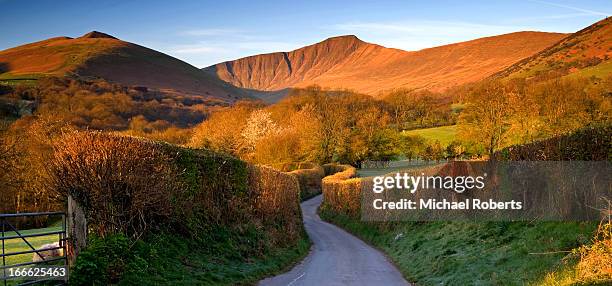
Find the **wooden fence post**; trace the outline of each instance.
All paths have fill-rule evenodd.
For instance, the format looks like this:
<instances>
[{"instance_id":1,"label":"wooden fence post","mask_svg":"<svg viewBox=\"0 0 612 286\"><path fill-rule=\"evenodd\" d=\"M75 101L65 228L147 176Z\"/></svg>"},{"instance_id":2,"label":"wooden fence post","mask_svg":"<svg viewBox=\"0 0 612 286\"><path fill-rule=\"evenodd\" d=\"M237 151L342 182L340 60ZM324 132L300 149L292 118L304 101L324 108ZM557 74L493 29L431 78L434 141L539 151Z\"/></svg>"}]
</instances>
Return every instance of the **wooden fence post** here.
<instances>
[{"instance_id":1,"label":"wooden fence post","mask_svg":"<svg viewBox=\"0 0 612 286\"><path fill-rule=\"evenodd\" d=\"M71 196L68 196L67 226L67 236L68 234L67 249L68 261L70 266L74 265L76 258L82 249L86 248L87 242L87 221L83 210Z\"/></svg>"}]
</instances>

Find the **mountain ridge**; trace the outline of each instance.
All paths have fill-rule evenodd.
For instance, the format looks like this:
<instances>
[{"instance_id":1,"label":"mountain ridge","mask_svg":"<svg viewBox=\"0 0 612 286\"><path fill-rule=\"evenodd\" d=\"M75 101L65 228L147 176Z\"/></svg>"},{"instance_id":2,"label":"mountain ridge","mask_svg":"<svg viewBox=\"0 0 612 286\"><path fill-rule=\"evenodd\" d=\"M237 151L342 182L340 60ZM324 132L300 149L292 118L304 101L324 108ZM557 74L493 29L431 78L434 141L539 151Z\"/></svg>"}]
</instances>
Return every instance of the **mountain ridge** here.
<instances>
[{"instance_id":1,"label":"mountain ridge","mask_svg":"<svg viewBox=\"0 0 612 286\"><path fill-rule=\"evenodd\" d=\"M280 52L250 56L231 61L224 62L202 69L217 76L222 80L238 87L267 91L272 91L294 87L302 87L314 84L335 88L347 88L373 95L389 89L402 88L423 88L440 91L456 85L479 80L495 73L559 41L567 34L526 31L488 37L415 51L404 51L365 42L353 35L333 37L320 42L287 52ZM329 47L336 47L333 51Z\"/></svg>"}]
</instances>

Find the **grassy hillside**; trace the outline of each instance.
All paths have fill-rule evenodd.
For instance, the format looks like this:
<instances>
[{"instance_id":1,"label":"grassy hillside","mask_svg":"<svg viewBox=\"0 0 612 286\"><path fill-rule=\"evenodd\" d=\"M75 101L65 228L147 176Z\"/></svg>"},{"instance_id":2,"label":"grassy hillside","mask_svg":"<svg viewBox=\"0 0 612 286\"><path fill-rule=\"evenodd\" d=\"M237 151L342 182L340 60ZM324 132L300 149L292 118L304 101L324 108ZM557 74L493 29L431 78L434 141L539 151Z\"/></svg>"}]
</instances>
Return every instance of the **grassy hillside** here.
<instances>
[{"instance_id":1,"label":"grassy hillside","mask_svg":"<svg viewBox=\"0 0 612 286\"><path fill-rule=\"evenodd\" d=\"M420 136L431 142L438 141L444 146L448 145L456 138L457 132L457 125L452 125L450 126L446 126L430 128L422 129L411 130L402 132L403 135L415 136Z\"/></svg>"},{"instance_id":2,"label":"grassy hillside","mask_svg":"<svg viewBox=\"0 0 612 286\"><path fill-rule=\"evenodd\" d=\"M568 36L557 43L546 49L511 66L498 74L498 76L510 78L540 78L544 79L577 73L582 75L582 70L589 69L592 76L608 76L605 72L610 67L596 68L601 65L609 66L612 55L612 18L608 17L586 28Z\"/></svg>"},{"instance_id":3,"label":"grassy hillside","mask_svg":"<svg viewBox=\"0 0 612 286\"><path fill-rule=\"evenodd\" d=\"M106 34L94 31L77 38L57 37L0 51L0 82L12 85L31 81L42 77L55 76L69 76L88 79L101 78L114 83L131 86L142 86L162 90L171 93L186 94L204 99L215 98L230 102L243 98L253 98L246 92L227 84L187 63L154 50L118 39Z\"/></svg>"}]
</instances>

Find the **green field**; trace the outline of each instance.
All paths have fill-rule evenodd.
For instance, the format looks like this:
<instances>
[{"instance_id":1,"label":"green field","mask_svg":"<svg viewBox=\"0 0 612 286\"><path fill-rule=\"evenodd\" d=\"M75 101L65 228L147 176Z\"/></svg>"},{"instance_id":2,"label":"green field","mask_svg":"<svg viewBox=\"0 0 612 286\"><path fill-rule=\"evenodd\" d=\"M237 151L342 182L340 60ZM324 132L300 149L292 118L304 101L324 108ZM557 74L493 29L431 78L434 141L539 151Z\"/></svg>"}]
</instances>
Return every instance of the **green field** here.
<instances>
[{"instance_id":1,"label":"green field","mask_svg":"<svg viewBox=\"0 0 612 286\"><path fill-rule=\"evenodd\" d=\"M440 164L434 161L428 161L414 160L410 161L406 160L402 160L398 161L393 161L389 162L389 165L382 168L362 168L357 170L357 177L366 177L379 176L391 173L406 171L408 170L421 168L438 164Z\"/></svg>"},{"instance_id":2,"label":"green field","mask_svg":"<svg viewBox=\"0 0 612 286\"><path fill-rule=\"evenodd\" d=\"M20 238L16 239L10 239L5 241L5 252L9 253L10 252L26 251L32 249ZM40 248L42 245L59 241L59 237L58 233L53 235L49 235L36 237L31 237L25 238L29 243L36 248ZM19 255L6 257L6 261L7 265L11 265L26 262L32 261L33 253ZM55 226L51 227L38 229L25 230L19 232L22 234L31 234L61 230L61 227ZM17 234L14 232L5 232L4 236L13 236Z\"/></svg>"},{"instance_id":3,"label":"green field","mask_svg":"<svg viewBox=\"0 0 612 286\"><path fill-rule=\"evenodd\" d=\"M595 66L590 67L582 69L574 73L569 74L564 77L596 77L602 79L612 74L612 61L607 61L609 62L602 63Z\"/></svg>"},{"instance_id":4,"label":"green field","mask_svg":"<svg viewBox=\"0 0 612 286\"><path fill-rule=\"evenodd\" d=\"M45 75L39 74L30 74L14 75L10 73L4 73L0 74L0 84L12 86L21 85L31 85L35 84L37 80L44 76Z\"/></svg>"},{"instance_id":5,"label":"green field","mask_svg":"<svg viewBox=\"0 0 612 286\"><path fill-rule=\"evenodd\" d=\"M412 136L417 135L422 137L429 141L433 142L437 140L444 146L448 145L456 138L457 132L457 125L452 125L450 126L446 126L430 128L405 131L402 132L403 135L408 135Z\"/></svg>"}]
</instances>

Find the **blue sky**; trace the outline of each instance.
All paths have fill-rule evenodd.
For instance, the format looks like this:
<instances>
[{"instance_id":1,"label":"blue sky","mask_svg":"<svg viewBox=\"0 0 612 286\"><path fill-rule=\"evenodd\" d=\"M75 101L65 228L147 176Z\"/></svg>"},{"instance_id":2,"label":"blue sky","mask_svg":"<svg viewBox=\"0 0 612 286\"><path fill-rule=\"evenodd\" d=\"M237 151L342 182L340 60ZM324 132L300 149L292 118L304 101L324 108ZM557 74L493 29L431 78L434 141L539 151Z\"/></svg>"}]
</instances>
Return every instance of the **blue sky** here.
<instances>
[{"instance_id":1,"label":"blue sky","mask_svg":"<svg viewBox=\"0 0 612 286\"><path fill-rule=\"evenodd\" d=\"M124 40L140 44L174 56L199 67L251 55L277 51L286 51L317 42L332 36L353 34L365 41L406 50L414 50L510 32L528 30L559 32L574 32L612 14L612 0L578 1L557 0L479 1L282 1L238 1L228 0L206 1L100 1L24 1L0 0L0 50L15 46L56 36L76 37L92 30L105 32Z\"/></svg>"}]
</instances>

